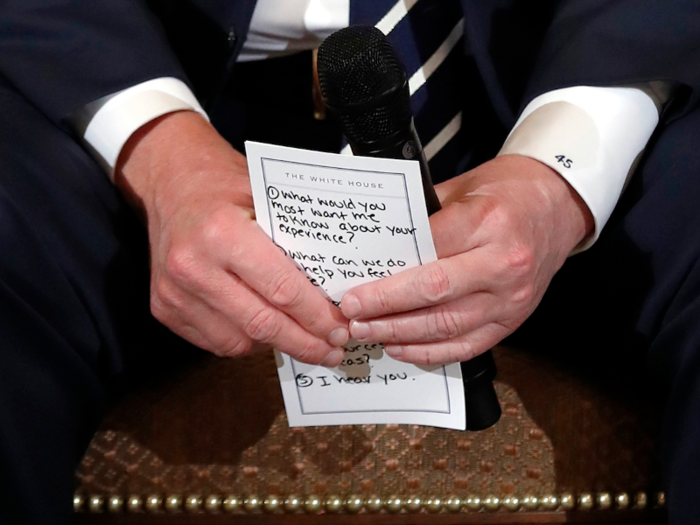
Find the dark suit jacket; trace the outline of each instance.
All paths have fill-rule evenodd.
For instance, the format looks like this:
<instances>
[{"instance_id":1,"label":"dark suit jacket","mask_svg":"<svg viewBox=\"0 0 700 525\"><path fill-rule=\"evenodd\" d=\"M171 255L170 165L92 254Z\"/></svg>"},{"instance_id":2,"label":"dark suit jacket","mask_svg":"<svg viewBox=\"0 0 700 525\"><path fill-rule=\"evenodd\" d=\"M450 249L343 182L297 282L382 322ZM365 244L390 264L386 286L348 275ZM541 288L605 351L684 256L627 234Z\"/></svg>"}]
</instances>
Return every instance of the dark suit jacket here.
<instances>
[{"instance_id":1,"label":"dark suit jacket","mask_svg":"<svg viewBox=\"0 0 700 525\"><path fill-rule=\"evenodd\" d=\"M235 59L245 39L255 0L124 0L96 1L74 0L6 0L0 3L0 75L53 121L68 128L67 118L90 102L140 82L162 76L173 76L188 81L205 104L212 104L228 76L235 75ZM669 80L680 86L672 115L679 116L697 104L700 97L700 11L695 0L541 0L533 3L522 0L461 0L465 16L466 43L475 60L499 119L505 128L512 126L521 107L538 94L562 87L577 85L615 85L654 80Z\"/></svg>"}]
</instances>

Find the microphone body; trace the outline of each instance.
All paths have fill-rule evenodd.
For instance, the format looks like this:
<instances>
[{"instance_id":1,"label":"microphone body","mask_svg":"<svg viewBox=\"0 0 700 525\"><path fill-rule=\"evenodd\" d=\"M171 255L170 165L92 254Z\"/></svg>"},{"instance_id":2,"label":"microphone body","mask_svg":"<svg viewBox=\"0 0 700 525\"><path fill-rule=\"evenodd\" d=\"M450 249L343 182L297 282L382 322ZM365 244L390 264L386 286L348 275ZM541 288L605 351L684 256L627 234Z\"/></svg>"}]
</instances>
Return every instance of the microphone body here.
<instances>
[{"instance_id":1,"label":"microphone body","mask_svg":"<svg viewBox=\"0 0 700 525\"><path fill-rule=\"evenodd\" d=\"M361 156L414 160L419 161L423 188L428 214L431 215L440 210L441 206L433 185L426 157L416 131L412 117L409 124L401 129L396 133L385 139L366 143L348 140L354 155Z\"/></svg>"},{"instance_id":2,"label":"microphone body","mask_svg":"<svg viewBox=\"0 0 700 525\"><path fill-rule=\"evenodd\" d=\"M426 157L415 129L410 107L410 95L405 71L383 33L374 27L362 26L351 26L333 33L321 45L318 52L318 75L322 94L327 106L338 113L343 131L355 155L362 156L415 160L419 161L426 204L429 216L440 210L441 206L434 189ZM466 362L460 363L464 382L468 430L480 430L490 427L500 419L501 409L493 386L496 370L493 354L489 351Z\"/></svg>"}]
</instances>

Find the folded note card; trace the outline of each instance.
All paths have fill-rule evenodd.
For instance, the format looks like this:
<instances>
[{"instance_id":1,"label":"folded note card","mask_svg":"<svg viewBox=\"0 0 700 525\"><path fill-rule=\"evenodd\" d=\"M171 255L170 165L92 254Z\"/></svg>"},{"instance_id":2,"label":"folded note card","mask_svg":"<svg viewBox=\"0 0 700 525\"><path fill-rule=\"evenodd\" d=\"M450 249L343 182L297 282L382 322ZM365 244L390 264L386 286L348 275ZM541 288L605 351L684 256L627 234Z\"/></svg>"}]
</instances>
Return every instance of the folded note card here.
<instances>
[{"instance_id":1,"label":"folded note card","mask_svg":"<svg viewBox=\"0 0 700 525\"><path fill-rule=\"evenodd\" d=\"M407 269L436 260L423 193L419 164L414 161L347 156L248 142L246 148L257 221L262 228L328 298L338 304L346 291L360 284L387 277ZM466 424L463 387L459 363L443 366L418 366L396 361L384 353L381 342L366 344L351 340L345 347L345 359L337 368L327 368L301 363L283 354L277 354L278 368L288 419L291 426L398 423L427 425L464 429Z\"/></svg>"}]
</instances>

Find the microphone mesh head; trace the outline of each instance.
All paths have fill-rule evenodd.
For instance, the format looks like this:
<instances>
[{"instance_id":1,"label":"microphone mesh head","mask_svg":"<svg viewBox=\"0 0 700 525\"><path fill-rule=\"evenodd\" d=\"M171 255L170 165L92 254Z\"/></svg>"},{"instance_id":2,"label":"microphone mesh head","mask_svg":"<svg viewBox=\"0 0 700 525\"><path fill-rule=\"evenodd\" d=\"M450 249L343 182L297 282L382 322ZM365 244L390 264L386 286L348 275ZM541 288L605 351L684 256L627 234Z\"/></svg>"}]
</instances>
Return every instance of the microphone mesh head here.
<instances>
[{"instance_id":1,"label":"microphone mesh head","mask_svg":"<svg viewBox=\"0 0 700 525\"><path fill-rule=\"evenodd\" d=\"M392 135L407 126L412 118L405 72L388 40L381 31L373 27L356 25L339 30L328 37L321 45L318 52L318 70L320 87L327 104L338 112L346 135L350 142L361 143L370 143Z\"/></svg>"}]
</instances>

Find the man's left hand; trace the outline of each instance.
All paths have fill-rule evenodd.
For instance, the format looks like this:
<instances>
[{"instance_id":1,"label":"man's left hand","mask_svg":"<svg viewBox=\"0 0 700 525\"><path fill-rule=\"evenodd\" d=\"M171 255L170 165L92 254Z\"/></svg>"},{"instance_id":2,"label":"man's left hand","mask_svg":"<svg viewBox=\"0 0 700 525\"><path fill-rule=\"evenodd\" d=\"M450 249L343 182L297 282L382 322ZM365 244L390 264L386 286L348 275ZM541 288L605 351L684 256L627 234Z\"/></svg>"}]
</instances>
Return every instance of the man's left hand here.
<instances>
[{"instance_id":1,"label":"man's left hand","mask_svg":"<svg viewBox=\"0 0 700 525\"><path fill-rule=\"evenodd\" d=\"M395 359L420 364L440 364L468 360L486 351L512 332L534 311L550 282L569 254L593 230L593 219L585 203L560 175L544 164L524 156L508 155L499 157L436 187L443 209L431 217L431 227L439 260L351 290L342 298L342 311L351 321L351 335L359 341L384 342L386 352Z\"/></svg>"}]
</instances>

